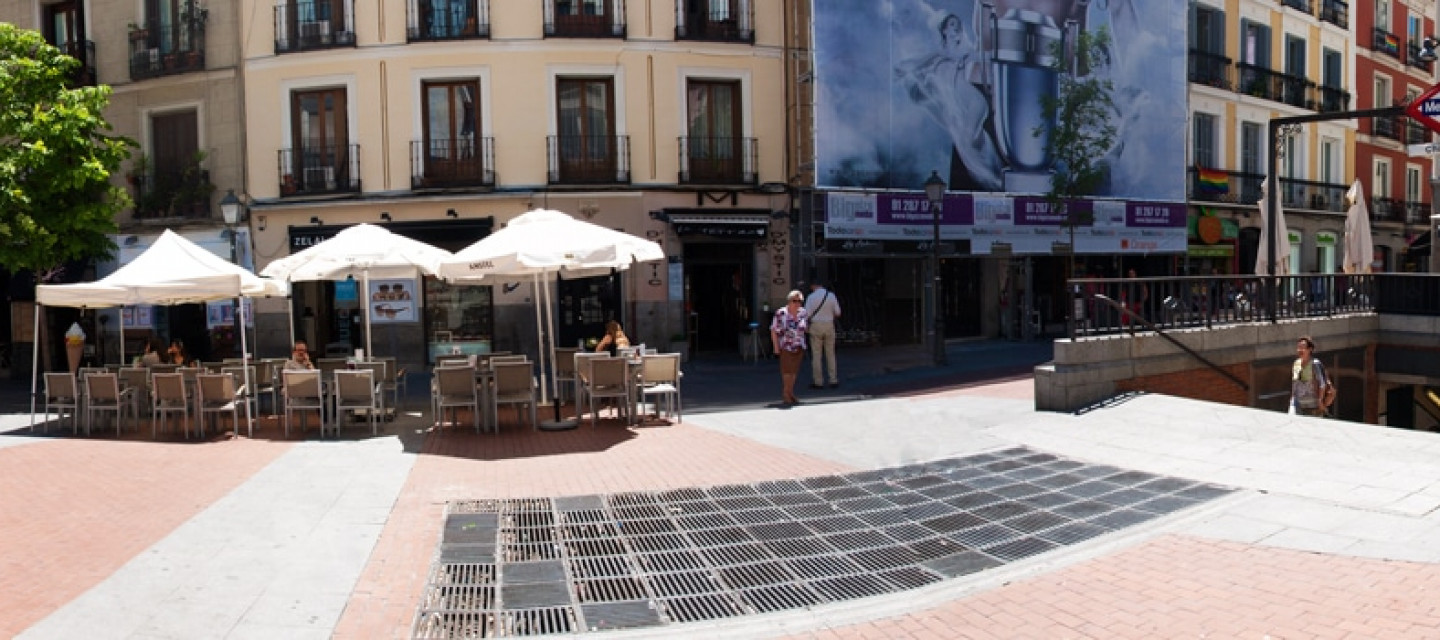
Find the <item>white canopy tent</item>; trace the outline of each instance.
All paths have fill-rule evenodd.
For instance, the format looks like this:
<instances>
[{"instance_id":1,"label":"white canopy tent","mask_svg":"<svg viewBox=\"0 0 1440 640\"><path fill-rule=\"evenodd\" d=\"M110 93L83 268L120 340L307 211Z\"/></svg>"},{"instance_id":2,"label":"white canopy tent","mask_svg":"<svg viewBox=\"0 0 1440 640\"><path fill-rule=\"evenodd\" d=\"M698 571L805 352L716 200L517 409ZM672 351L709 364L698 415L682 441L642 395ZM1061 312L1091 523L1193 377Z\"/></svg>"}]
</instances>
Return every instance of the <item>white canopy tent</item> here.
<instances>
[{"instance_id":1,"label":"white canopy tent","mask_svg":"<svg viewBox=\"0 0 1440 640\"><path fill-rule=\"evenodd\" d=\"M288 296L288 284L264 278L221 258L167 228L151 247L115 272L95 282L54 285L40 285L36 287L35 335L39 336L39 315L41 305L80 308L106 308L145 304L163 306L204 302L240 297L242 306L247 297ZM39 366L39 349L35 349L32 367L31 421L33 427ZM248 354L246 331L240 330L242 354ZM248 430L253 436L253 415ZM243 305L238 317L245 318ZM122 332L121 359L124 353Z\"/></svg>"},{"instance_id":2,"label":"white canopy tent","mask_svg":"<svg viewBox=\"0 0 1440 640\"><path fill-rule=\"evenodd\" d=\"M547 352L552 372L550 392L558 399L558 386L553 377L555 350L554 320L549 297L549 284L540 284L540 279L554 276L583 277L628 269L632 264L665 259L663 248L655 242L574 218L560 211L539 209L517 216L503 228L455 254L440 264L440 276L448 281L460 283L483 283L498 279L530 276L536 289L537 343L542 375ZM542 376L542 402L546 391ZM561 426L558 417L552 427Z\"/></svg>"},{"instance_id":3,"label":"white canopy tent","mask_svg":"<svg viewBox=\"0 0 1440 640\"><path fill-rule=\"evenodd\" d=\"M380 226L362 223L343 229L332 237L287 257L272 262L261 271L262 275L290 282L357 279L361 282L363 300L368 296L370 278L414 278L417 271L426 275L437 275L438 263L452 257L451 253L422 242L396 234ZM373 356L371 340L371 310L369 304L364 304L366 355Z\"/></svg>"}]
</instances>

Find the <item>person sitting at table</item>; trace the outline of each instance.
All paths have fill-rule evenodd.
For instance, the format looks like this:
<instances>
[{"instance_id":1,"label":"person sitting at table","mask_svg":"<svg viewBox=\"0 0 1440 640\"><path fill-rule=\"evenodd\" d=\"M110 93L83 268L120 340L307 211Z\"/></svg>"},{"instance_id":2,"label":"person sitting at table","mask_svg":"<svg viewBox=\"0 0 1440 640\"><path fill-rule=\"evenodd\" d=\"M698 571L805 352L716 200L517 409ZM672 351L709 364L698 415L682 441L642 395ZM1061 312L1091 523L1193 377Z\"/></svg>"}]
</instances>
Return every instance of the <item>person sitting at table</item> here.
<instances>
[{"instance_id":1,"label":"person sitting at table","mask_svg":"<svg viewBox=\"0 0 1440 640\"><path fill-rule=\"evenodd\" d=\"M315 368L308 354L308 346L305 340L297 340L294 344L291 358L285 362L283 369L292 371L299 370L312 370Z\"/></svg>"},{"instance_id":2,"label":"person sitting at table","mask_svg":"<svg viewBox=\"0 0 1440 640\"><path fill-rule=\"evenodd\" d=\"M618 349L630 346L630 342L625 334L621 325L618 321L612 320L606 323L606 332L604 336L597 344L595 350L596 353L608 351L613 356L617 355Z\"/></svg>"},{"instance_id":3,"label":"person sitting at table","mask_svg":"<svg viewBox=\"0 0 1440 640\"><path fill-rule=\"evenodd\" d=\"M156 365L162 364L162 359L158 351L157 343L154 338L147 338L144 342L144 353L136 358L137 366L150 367Z\"/></svg>"},{"instance_id":4,"label":"person sitting at table","mask_svg":"<svg viewBox=\"0 0 1440 640\"><path fill-rule=\"evenodd\" d=\"M174 364L183 367L188 367L195 366L195 362L191 359L186 351L184 343L180 338L173 338L167 350L166 364Z\"/></svg>"}]
</instances>

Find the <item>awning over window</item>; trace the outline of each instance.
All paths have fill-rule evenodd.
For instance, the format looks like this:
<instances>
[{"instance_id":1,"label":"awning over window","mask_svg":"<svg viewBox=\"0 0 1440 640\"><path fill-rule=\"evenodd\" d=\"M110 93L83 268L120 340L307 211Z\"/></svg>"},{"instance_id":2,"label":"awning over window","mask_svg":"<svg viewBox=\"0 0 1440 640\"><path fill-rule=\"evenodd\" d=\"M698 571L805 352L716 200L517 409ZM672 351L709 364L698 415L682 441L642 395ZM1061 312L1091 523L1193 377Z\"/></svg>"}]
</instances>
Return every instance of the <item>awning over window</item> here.
<instances>
[{"instance_id":1,"label":"awning over window","mask_svg":"<svg viewBox=\"0 0 1440 640\"><path fill-rule=\"evenodd\" d=\"M686 214L670 213L667 218L678 236L695 236L699 235L717 237L762 239L766 237L771 217L767 214Z\"/></svg>"}]
</instances>

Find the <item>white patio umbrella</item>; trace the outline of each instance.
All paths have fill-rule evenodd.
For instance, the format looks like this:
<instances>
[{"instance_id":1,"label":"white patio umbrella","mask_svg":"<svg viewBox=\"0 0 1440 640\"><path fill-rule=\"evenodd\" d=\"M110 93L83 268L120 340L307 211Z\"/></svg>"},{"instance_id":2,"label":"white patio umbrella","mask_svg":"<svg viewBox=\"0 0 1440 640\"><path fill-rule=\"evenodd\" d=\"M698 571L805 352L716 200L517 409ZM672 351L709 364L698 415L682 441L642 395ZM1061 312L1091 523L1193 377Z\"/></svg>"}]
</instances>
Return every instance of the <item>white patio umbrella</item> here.
<instances>
[{"instance_id":1,"label":"white patio umbrella","mask_svg":"<svg viewBox=\"0 0 1440 640\"><path fill-rule=\"evenodd\" d=\"M39 333L39 306L54 306L88 308L107 308L144 304L173 305L240 297L240 335L242 356L249 354L243 325L244 311L247 297L288 296L288 285L284 282L261 277L208 251L167 228L151 247L115 272L95 282L36 286L35 333ZM32 429L34 423L36 380L39 367L39 350L35 348L32 379ZM121 359L124 363L123 322L121 332ZM253 437L253 416L250 416L249 433ZM245 385L250 385L247 366Z\"/></svg>"},{"instance_id":2,"label":"white patio umbrella","mask_svg":"<svg viewBox=\"0 0 1440 640\"><path fill-rule=\"evenodd\" d=\"M540 209L528 212L513 219L502 229L459 251L439 265L440 277L456 283L482 283L500 279L530 276L536 289L537 340L543 376L543 362L547 352L553 372L555 343L553 314L550 309L548 282L541 286L540 281L554 276L583 277L628 269L632 264L665 259L663 248L655 242L574 218L560 211ZM551 375L551 391L558 400L558 384ZM542 399L547 390L542 383Z\"/></svg>"},{"instance_id":3,"label":"white patio umbrella","mask_svg":"<svg viewBox=\"0 0 1440 640\"><path fill-rule=\"evenodd\" d=\"M1275 209L1277 214L1275 224L1276 239L1275 244L1278 256L1275 263L1275 275L1289 275L1291 248L1289 242L1289 236L1284 214L1280 202L1276 202ZM1261 198L1257 203L1261 214L1260 223L1261 232L1255 268L1256 275L1268 275L1270 262L1269 247L1269 232L1267 199L1269 195L1263 181Z\"/></svg>"},{"instance_id":4,"label":"white patio umbrella","mask_svg":"<svg viewBox=\"0 0 1440 640\"><path fill-rule=\"evenodd\" d=\"M1356 179L1346 194L1346 198L1349 205L1344 228L1344 254L1342 264L1343 272L1351 274L1371 274L1374 250L1368 209L1360 181Z\"/></svg>"},{"instance_id":5,"label":"white patio umbrella","mask_svg":"<svg viewBox=\"0 0 1440 640\"><path fill-rule=\"evenodd\" d=\"M451 257L450 252L394 233L382 227L363 223L346 228L332 237L287 257L272 262L261 271L262 275L290 282L357 279L361 281L361 299L367 299L370 277L391 278L410 278L417 274L436 275L439 263ZM364 306L366 353L373 357L371 338L371 307L367 302Z\"/></svg>"}]
</instances>

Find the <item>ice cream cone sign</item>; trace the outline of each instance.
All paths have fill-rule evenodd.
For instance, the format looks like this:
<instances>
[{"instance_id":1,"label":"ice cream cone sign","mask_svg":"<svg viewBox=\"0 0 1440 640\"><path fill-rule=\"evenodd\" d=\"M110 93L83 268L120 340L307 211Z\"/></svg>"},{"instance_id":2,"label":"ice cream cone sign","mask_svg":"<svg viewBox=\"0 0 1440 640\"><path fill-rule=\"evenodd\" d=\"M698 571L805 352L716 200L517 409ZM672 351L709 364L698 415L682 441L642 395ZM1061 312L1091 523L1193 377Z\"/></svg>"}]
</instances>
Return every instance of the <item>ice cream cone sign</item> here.
<instances>
[{"instance_id":1,"label":"ice cream cone sign","mask_svg":"<svg viewBox=\"0 0 1440 640\"><path fill-rule=\"evenodd\" d=\"M72 324L65 334L65 339L67 362L70 373L73 375L78 371L80 360L83 353L85 334L77 322Z\"/></svg>"}]
</instances>

